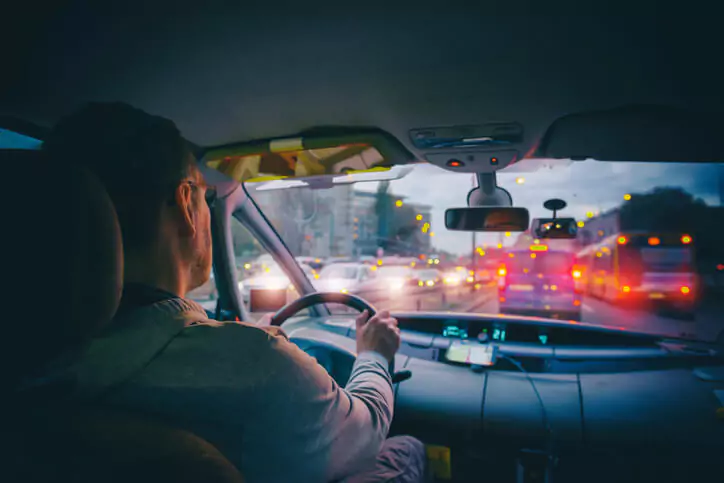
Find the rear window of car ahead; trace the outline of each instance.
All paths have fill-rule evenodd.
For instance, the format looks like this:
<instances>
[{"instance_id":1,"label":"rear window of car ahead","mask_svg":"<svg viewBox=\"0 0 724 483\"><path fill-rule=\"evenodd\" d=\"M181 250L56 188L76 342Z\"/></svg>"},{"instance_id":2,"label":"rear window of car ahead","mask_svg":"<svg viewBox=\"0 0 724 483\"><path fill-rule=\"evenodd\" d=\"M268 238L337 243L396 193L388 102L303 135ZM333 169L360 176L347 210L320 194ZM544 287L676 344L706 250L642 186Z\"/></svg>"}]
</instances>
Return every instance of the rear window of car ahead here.
<instances>
[{"instance_id":1,"label":"rear window of car ahead","mask_svg":"<svg viewBox=\"0 0 724 483\"><path fill-rule=\"evenodd\" d=\"M532 273L536 274L540 273L547 274L569 273L575 262L575 258L573 254L558 252L510 252L506 263L509 273Z\"/></svg>"}]
</instances>

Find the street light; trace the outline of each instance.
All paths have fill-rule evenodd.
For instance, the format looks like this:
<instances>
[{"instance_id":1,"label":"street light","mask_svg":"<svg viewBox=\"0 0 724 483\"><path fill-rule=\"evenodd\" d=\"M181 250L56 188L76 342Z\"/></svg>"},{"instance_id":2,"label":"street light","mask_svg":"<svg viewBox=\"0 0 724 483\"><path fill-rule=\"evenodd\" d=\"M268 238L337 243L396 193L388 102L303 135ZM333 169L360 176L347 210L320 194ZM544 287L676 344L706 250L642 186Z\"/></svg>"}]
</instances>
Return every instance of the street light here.
<instances>
[{"instance_id":1,"label":"street light","mask_svg":"<svg viewBox=\"0 0 724 483\"><path fill-rule=\"evenodd\" d=\"M623 198L627 201L631 200L632 197L631 194L627 194L629 193L625 194Z\"/></svg>"},{"instance_id":2,"label":"street light","mask_svg":"<svg viewBox=\"0 0 724 483\"><path fill-rule=\"evenodd\" d=\"M579 221L578 220L577 225L579 228L583 228L585 226L585 222L583 221Z\"/></svg>"},{"instance_id":3,"label":"street light","mask_svg":"<svg viewBox=\"0 0 724 483\"><path fill-rule=\"evenodd\" d=\"M587 218L593 218L594 214L593 212L589 211L586 214Z\"/></svg>"},{"instance_id":4,"label":"street light","mask_svg":"<svg viewBox=\"0 0 724 483\"><path fill-rule=\"evenodd\" d=\"M417 221L421 221L423 218L422 214L417 214L416 219Z\"/></svg>"},{"instance_id":5,"label":"street light","mask_svg":"<svg viewBox=\"0 0 724 483\"><path fill-rule=\"evenodd\" d=\"M521 177L517 177L519 178L516 178L516 183L521 185L525 183L525 178Z\"/></svg>"},{"instance_id":6,"label":"street light","mask_svg":"<svg viewBox=\"0 0 724 483\"><path fill-rule=\"evenodd\" d=\"M505 232L505 237L509 237L511 236L511 232Z\"/></svg>"},{"instance_id":7,"label":"street light","mask_svg":"<svg viewBox=\"0 0 724 483\"><path fill-rule=\"evenodd\" d=\"M398 207L402 207L403 205L403 201L401 200L397 200L395 203L396 206Z\"/></svg>"}]
</instances>

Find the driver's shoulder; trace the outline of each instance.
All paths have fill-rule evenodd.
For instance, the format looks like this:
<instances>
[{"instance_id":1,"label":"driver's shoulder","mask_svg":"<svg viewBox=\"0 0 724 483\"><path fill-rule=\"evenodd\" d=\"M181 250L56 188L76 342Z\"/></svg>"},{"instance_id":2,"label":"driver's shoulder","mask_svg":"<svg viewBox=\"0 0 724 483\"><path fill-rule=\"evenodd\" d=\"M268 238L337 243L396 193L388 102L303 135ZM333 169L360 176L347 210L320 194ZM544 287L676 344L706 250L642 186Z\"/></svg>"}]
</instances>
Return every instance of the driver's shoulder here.
<instances>
[{"instance_id":1,"label":"driver's shoulder","mask_svg":"<svg viewBox=\"0 0 724 483\"><path fill-rule=\"evenodd\" d=\"M177 342L183 345L190 344L211 351L220 351L221 355L228 351L235 351L252 352L258 355L264 353L275 352L279 345L288 342L288 337L281 328L273 326L262 327L252 323L233 321L220 321L212 319L205 319L196 321L187 325L177 338Z\"/></svg>"},{"instance_id":2,"label":"driver's shoulder","mask_svg":"<svg viewBox=\"0 0 724 483\"><path fill-rule=\"evenodd\" d=\"M278 336L288 340L287 336L283 329L277 326L261 326L253 323L241 321L220 321L212 319L205 319L201 320L197 320L188 324L185 329L185 332L192 332L193 334L202 333L217 336L223 333L224 336L231 336L230 334L241 337L258 337L265 338Z\"/></svg>"}]
</instances>

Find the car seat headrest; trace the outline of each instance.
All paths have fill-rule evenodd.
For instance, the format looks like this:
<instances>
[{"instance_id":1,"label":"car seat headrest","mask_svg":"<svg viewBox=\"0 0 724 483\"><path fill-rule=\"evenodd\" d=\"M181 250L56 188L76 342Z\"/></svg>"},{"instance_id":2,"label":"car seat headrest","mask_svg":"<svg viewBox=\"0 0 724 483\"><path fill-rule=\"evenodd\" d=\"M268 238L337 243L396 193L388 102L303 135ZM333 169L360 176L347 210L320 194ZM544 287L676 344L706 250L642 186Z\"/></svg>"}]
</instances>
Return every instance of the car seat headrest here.
<instances>
[{"instance_id":1,"label":"car seat headrest","mask_svg":"<svg viewBox=\"0 0 724 483\"><path fill-rule=\"evenodd\" d=\"M5 322L3 358L10 358L8 379L28 377L64 352L81 345L112 318L117 309L122 291L122 250L121 235L113 204L99 181L87 171L65 164L51 163L38 151L0 151L0 164L4 169L6 189L0 190L6 199L2 204L6 213L5 228L6 279L10 288L8 296L10 316Z\"/></svg>"}]
</instances>

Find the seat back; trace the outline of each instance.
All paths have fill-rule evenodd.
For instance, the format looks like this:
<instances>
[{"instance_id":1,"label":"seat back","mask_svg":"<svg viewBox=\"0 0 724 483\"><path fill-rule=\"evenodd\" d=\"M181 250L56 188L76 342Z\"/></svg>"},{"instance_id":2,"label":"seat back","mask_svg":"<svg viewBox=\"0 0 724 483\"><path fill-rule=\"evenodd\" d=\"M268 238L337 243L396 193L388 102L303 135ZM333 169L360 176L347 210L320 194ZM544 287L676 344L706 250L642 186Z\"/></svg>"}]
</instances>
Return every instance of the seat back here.
<instances>
[{"instance_id":1,"label":"seat back","mask_svg":"<svg viewBox=\"0 0 724 483\"><path fill-rule=\"evenodd\" d=\"M3 436L0 451L0 481L46 482L145 481L167 482L206 481L235 483L243 480L236 468L208 443L192 434L137 415L77 403L72 400L73 380L65 377L63 369L80 353L79 349L101 328L109 322L117 309L122 289L122 256L121 235L113 206L103 187L91 174L70 166L48 162L39 151L0 150L0 161L6 181L0 197L5 213L5 246L4 272L10 288L5 294L9 302L4 315L4 333L0 340L1 370L0 388L4 409L0 414Z\"/></svg>"}]
</instances>

